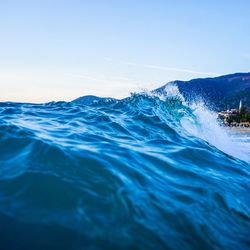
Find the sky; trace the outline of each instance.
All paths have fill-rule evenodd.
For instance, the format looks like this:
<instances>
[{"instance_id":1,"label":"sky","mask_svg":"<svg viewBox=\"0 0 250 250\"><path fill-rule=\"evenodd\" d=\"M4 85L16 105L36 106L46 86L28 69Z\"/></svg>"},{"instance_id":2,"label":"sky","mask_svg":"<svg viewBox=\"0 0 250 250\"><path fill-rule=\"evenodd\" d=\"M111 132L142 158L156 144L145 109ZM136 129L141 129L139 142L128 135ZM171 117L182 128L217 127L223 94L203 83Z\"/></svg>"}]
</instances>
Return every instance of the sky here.
<instances>
[{"instance_id":1,"label":"sky","mask_svg":"<svg viewBox=\"0 0 250 250\"><path fill-rule=\"evenodd\" d=\"M173 80L186 80L203 77L210 77L237 72L250 72L250 0L207 0L202 1L192 0L66 0L0 0L0 101L33 102L37 103L62 100L69 101L84 95L94 95L121 98L127 96L132 92L153 89Z\"/></svg>"}]
</instances>

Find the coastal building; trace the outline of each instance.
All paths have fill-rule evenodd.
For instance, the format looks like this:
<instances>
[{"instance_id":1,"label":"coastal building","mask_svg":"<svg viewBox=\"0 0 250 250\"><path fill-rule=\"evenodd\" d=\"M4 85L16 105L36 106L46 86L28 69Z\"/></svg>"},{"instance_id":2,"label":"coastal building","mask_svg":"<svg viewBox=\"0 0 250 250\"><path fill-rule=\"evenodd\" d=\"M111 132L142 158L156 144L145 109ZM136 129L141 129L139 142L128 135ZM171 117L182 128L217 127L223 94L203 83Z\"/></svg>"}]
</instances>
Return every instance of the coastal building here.
<instances>
[{"instance_id":1,"label":"coastal building","mask_svg":"<svg viewBox=\"0 0 250 250\"><path fill-rule=\"evenodd\" d=\"M242 102L242 100L240 100L239 107L239 113L242 113L243 109Z\"/></svg>"},{"instance_id":2,"label":"coastal building","mask_svg":"<svg viewBox=\"0 0 250 250\"><path fill-rule=\"evenodd\" d=\"M250 127L250 122L241 122L240 121L239 126L244 127Z\"/></svg>"},{"instance_id":3,"label":"coastal building","mask_svg":"<svg viewBox=\"0 0 250 250\"><path fill-rule=\"evenodd\" d=\"M238 109L233 109L225 111L222 111L218 113L218 119L222 121L223 123L223 125L227 126L240 127L238 126L245 127L250 127L250 114L246 112L245 108L243 107L242 100L240 100Z\"/></svg>"}]
</instances>

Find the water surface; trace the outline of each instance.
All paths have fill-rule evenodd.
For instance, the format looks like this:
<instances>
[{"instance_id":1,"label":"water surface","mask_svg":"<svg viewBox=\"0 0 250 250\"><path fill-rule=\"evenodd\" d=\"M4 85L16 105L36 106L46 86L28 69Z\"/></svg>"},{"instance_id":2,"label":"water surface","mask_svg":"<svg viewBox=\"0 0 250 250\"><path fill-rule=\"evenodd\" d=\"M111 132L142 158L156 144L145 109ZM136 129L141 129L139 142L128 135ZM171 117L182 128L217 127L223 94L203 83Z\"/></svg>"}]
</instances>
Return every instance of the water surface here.
<instances>
[{"instance_id":1,"label":"water surface","mask_svg":"<svg viewBox=\"0 0 250 250\"><path fill-rule=\"evenodd\" d=\"M138 94L122 101L102 102L89 105L77 105L65 102L41 104L0 103L0 223L1 249L250 249L250 195L249 146L244 146L244 136L236 141L222 128L217 125L215 115L201 106L187 106L181 99L168 97L163 100L157 97Z\"/></svg>"}]
</instances>

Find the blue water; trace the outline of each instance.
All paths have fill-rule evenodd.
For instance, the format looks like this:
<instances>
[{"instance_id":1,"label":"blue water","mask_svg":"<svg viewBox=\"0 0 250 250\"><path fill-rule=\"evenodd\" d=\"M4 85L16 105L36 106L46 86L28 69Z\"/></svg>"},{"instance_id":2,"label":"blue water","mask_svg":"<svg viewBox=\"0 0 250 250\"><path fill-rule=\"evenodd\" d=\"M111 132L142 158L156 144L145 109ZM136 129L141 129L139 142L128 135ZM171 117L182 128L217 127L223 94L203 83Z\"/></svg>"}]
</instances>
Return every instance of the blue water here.
<instances>
[{"instance_id":1,"label":"blue water","mask_svg":"<svg viewBox=\"0 0 250 250\"><path fill-rule=\"evenodd\" d=\"M157 97L137 94L121 101L95 103L91 105L79 105L64 102L41 104L0 103L0 249L250 249L250 168L248 152L243 152L228 142L221 138L220 128L209 120L203 121L198 114L211 114L188 106L177 98L167 98L163 100Z\"/></svg>"}]
</instances>

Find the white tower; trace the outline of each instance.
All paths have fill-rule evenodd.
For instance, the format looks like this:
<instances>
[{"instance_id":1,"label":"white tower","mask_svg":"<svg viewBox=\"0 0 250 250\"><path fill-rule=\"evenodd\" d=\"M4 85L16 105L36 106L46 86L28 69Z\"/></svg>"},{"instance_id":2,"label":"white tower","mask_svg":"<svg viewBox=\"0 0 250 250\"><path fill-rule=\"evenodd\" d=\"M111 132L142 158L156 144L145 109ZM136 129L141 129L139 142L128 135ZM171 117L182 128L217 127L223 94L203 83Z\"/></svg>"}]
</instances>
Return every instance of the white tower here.
<instances>
[{"instance_id":1,"label":"white tower","mask_svg":"<svg viewBox=\"0 0 250 250\"><path fill-rule=\"evenodd\" d=\"M239 107L239 113L243 112L242 111L242 100L240 100Z\"/></svg>"}]
</instances>

